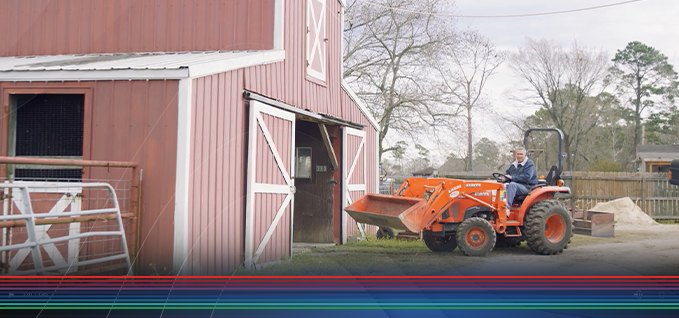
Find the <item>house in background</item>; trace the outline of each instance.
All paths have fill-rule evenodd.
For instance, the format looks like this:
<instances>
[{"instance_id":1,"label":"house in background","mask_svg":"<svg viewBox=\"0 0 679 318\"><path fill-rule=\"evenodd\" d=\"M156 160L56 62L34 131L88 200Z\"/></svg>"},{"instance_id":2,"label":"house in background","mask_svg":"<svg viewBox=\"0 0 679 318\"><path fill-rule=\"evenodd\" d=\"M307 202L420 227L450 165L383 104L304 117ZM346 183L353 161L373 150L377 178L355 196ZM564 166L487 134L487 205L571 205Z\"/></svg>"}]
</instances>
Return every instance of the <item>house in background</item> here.
<instances>
[{"instance_id":1,"label":"house in background","mask_svg":"<svg viewBox=\"0 0 679 318\"><path fill-rule=\"evenodd\" d=\"M637 148L636 161L639 168L639 172L668 172L672 161L673 160L679 159L679 145L639 145Z\"/></svg>"},{"instance_id":2,"label":"house in background","mask_svg":"<svg viewBox=\"0 0 679 318\"><path fill-rule=\"evenodd\" d=\"M429 167L416 171L412 172L412 175L416 177L425 177L436 176L438 175L436 169L433 168L433 167Z\"/></svg>"},{"instance_id":3,"label":"house in background","mask_svg":"<svg viewBox=\"0 0 679 318\"><path fill-rule=\"evenodd\" d=\"M211 275L228 273L243 265L248 269L292 257L292 242L342 243L361 230L342 208L368 192L378 192L377 122L342 79L342 42L343 0L169 0L165 1L143 0L118 1L102 0L8 0L0 2L0 30L13 30L0 33L0 99L7 113L19 110L27 116L42 114L44 120L60 121L31 140L51 141L50 136L68 136L65 143L41 144L21 154L35 157L59 155L89 160L135 161L144 172L142 191L138 255L131 255L142 274L150 271L146 264L175 269L180 275ZM0 121L0 151L2 156L17 155L20 146L9 139L34 124L20 119ZM125 176L107 168L87 168L79 178L115 180Z\"/></svg>"}]
</instances>

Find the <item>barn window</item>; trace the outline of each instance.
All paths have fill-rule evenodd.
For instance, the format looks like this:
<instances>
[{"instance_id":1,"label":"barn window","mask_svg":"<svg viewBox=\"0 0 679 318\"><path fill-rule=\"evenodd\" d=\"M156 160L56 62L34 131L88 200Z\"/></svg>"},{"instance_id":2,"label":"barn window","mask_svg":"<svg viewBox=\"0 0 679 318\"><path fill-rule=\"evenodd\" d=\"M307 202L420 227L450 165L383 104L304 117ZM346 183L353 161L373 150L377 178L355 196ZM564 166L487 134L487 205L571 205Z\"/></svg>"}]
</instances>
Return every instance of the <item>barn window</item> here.
<instances>
[{"instance_id":1,"label":"barn window","mask_svg":"<svg viewBox=\"0 0 679 318\"><path fill-rule=\"evenodd\" d=\"M83 159L84 94L18 94L12 95L11 104L9 147L9 156L63 159ZM12 168L15 179L20 180L80 181L82 177L82 168L76 167L25 165L14 165Z\"/></svg>"},{"instance_id":2,"label":"barn window","mask_svg":"<svg viewBox=\"0 0 679 318\"><path fill-rule=\"evenodd\" d=\"M307 74L314 79L326 82L327 47L326 28L326 0L306 0L307 10L306 22L307 22L306 52L307 66Z\"/></svg>"},{"instance_id":3,"label":"barn window","mask_svg":"<svg viewBox=\"0 0 679 318\"><path fill-rule=\"evenodd\" d=\"M312 148L308 147L296 147L296 170L295 178L300 179L310 179L312 176Z\"/></svg>"}]
</instances>

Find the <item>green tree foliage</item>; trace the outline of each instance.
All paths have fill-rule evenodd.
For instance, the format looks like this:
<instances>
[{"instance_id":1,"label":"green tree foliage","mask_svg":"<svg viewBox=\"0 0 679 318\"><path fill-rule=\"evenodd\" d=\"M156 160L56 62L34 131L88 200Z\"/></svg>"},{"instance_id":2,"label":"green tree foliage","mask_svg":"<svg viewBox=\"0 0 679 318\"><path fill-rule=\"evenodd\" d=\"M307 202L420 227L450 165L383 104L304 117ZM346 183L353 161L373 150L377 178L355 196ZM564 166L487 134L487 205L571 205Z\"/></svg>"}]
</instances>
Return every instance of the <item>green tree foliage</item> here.
<instances>
[{"instance_id":1,"label":"green tree foliage","mask_svg":"<svg viewBox=\"0 0 679 318\"><path fill-rule=\"evenodd\" d=\"M427 163L431 162L430 161L429 156L430 151L426 148L423 146L419 144L416 144L415 147L418 152L419 158L420 159Z\"/></svg>"},{"instance_id":2,"label":"green tree foliage","mask_svg":"<svg viewBox=\"0 0 679 318\"><path fill-rule=\"evenodd\" d=\"M673 144L679 142L679 110L674 105L667 111L663 111L656 113L650 115L645 124L646 126L646 142L650 144Z\"/></svg>"},{"instance_id":3,"label":"green tree foliage","mask_svg":"<svg viewBox=\"0 0 679 318\"><path fill-rule=\"evenodd\" d=\"M491 169L495 169L500 163L499 161L500 157L500 151L497 143L486 138L483 138L474 144L474 151L473 158L475 163L480 163L484 164Z\"/></svg>"},{"instance_id":4,"label":"green tree foliage","mask_svg":"<svg viewBox=\"0 0 679 318\"><path fill-rule=\"evenodd\" d=\"M592 163L592 165L586 170L590 171L613 172L621 172L625 170L617 163L609 159L605 158L601 158L596 160Z\"/></svg>"},{"instance_id":5,"label":"green tree foliage","mask_svg":"<svg viewBox=\"0 0 679 318\"><path fill-rule=\"evenodd\" d=\"M633 40L622 50L618 50L613 59L614 65L611 69L611 79L618 84L618 89L621 96L627 97L625 105L633 111L634 121L634 148L641 143L641 127L645 110L655 108L660 98L673 103L677 87L677 73L669 62L667 57L654 48ZM657 124L660 118L656 116L653 120L653 124Z\"/></svg>"}]
</instances>

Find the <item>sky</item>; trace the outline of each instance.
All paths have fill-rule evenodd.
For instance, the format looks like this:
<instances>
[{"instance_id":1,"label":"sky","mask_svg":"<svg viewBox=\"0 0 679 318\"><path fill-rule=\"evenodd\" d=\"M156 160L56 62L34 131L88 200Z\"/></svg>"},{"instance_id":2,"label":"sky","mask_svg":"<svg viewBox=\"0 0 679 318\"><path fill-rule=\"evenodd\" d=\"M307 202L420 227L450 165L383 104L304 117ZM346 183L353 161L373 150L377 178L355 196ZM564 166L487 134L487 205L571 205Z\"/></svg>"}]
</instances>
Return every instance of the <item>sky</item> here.
<instances>
[{"instance_id":1,"label":"sky","mask_svg":"<svg viewBox=\"0 0 679 318\"><path fill-rule=\"evenodd\" d=\"M639 41L655 48L668 57L671 64L679 68L679 0L643 0L636 2L610 7L586 11L543 16L512 18L458 18L458 24L460 28L471 27L490 39L499 49L514 52L525 43L526 38L553 40L564 47L569 47L576 41L581 45L606 51L612 58L618 49L623 49L630 41ZM558 1L536 0L457 0L457 13L463 15L499 15L547 12L576 9L623 2L619 0L580 0ZM525 115L531 115L536 109L524 109L518 108L507 101L506 93L516 86L517 80L506 63L497 70L496 76L489 81L487 95L493 106L501 112L519 112ZM488 137L496 137L493 129L485 129L478 134ZM476 127L493 127L482 123Z\"/></svg>"},{"instance_id":2,"label":"sky","mask_svg":"<svg viewBox=\"0 0 679 318\"><path fill-rule=\"evenodd\" d=\"M579 45L607 51L611 60L618 49L623 49L630 41L638 41L655 48L668 57L670 63L679 69L679 0L642 0L636 2L587 11L541 16L510 18L457 18L457 26L462 29L469 27L478 31L492 41L498 49L514 52L525 43L526 38L551 40L565 47L570 47L576 40ZM577 9L623 2L625 0L570 0L566 1L542 0L457 0L456 15L504 15L527 14ZM535 112L536 108L521 108L507 100L507 94L518 82L506 63L498 69L486 88L486 98L499 113L514 113L529 115ZM475 140L485 137L501 142L507 142L506 135L502 133L502 123L495 117L477 115L474 122Z\"/></svg>"}]
</instances>

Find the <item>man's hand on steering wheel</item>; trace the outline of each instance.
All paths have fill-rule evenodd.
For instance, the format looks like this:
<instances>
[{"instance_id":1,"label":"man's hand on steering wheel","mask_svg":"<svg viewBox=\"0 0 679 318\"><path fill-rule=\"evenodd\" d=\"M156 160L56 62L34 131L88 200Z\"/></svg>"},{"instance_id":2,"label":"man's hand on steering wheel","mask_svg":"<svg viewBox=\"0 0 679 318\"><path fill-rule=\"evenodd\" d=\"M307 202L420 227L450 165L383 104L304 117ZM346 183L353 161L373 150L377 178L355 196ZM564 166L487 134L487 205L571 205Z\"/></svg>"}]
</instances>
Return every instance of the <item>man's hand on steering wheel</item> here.
<instances>
[{"instance_id":1,"label":"man's hand on steering wheel","mask_svg":"<svg viewBox=\"0 0 679 318\"><path fill-rule=\"evenodd\" d=\"M493 173L492 175L497 182L501 182L506 183L511 182L511 175L506 175L499 173Z\"/></svg>"}]
</instances>

